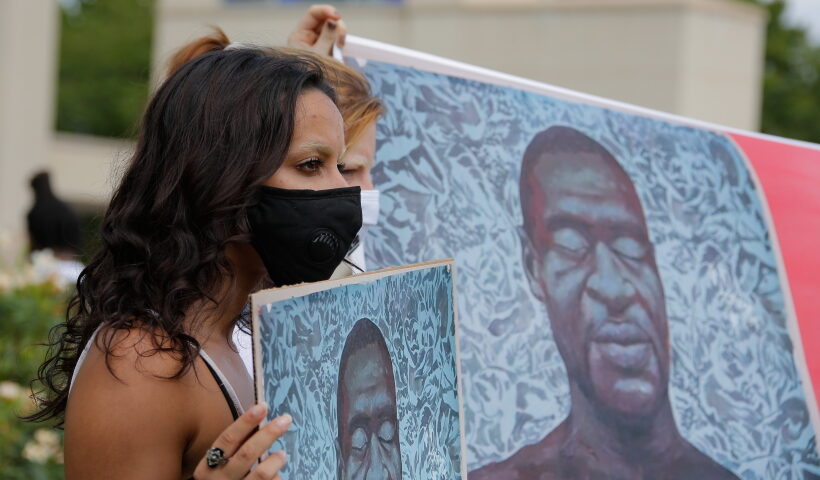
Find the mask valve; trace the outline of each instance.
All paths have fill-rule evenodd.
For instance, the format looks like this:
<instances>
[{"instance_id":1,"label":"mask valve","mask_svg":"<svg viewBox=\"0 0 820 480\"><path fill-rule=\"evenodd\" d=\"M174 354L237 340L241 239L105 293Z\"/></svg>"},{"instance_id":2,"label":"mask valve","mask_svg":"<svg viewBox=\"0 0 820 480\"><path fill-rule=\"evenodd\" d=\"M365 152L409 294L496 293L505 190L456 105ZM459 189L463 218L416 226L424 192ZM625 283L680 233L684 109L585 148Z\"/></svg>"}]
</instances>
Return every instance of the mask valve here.
<instances>
[{"instance_id":1,"label":"mask valve","mask_svg":"<svg viewBox=\"0 0 820 480\"><path fill-rule=\"evenodd\" d=\"M313 237L308 248L308 253L312 261L322 264L330 261L334 259L339 249L339 240L335 234L328 230L321 230L313 235Z\"/></svg>"}]
</instances>

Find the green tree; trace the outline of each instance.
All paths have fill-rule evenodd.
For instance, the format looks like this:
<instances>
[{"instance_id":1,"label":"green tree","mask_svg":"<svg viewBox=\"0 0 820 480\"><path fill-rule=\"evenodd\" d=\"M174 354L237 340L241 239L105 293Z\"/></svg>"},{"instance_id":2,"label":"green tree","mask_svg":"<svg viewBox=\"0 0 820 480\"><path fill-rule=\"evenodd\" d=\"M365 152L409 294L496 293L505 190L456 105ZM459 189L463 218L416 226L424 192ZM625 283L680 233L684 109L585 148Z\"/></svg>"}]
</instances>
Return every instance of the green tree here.
<instances>
[{"instance_id":1,"label":"green tree","mask_svg":"<svg viewBox=\"0 0 820 480\"><path fill-rule=\"evenodd\" d=\"M786 2L782 0L742 0L747 2L763 6L768 12L767 38L765 54L765 71L763 81L763 106L761 130L766 133L786 137L820 143L820 46L812 44L807 32L803 27L790 25L785 16Z\"/></svg>"},{"instance_id":2,"label":"green tree","mask_svg":"<svg viewBox=\"0 0 820 480\"><path fill-rule=\"evenodd\" d=\"M129 136L134 130L148 95L153 21L153 0L62 0L59 75L57 98L57 130L113 137Z\"/></svg>"}]
</instances>

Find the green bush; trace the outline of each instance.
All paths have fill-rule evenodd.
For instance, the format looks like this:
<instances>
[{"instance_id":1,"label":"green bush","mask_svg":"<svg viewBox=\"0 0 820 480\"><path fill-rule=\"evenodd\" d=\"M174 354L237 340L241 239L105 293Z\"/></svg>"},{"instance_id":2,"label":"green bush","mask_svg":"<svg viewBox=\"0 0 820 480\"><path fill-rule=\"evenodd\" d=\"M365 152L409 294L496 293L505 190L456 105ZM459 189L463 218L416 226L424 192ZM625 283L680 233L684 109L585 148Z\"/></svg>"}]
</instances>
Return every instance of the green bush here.
<instances>
[{"instance_id":1,"label":"green bush","mask_svg":"<svg viewBox=\"0 0 820 480\"><path fill-rule=\"evenodd\" d=\"M44 357L46 348L40 344L47 340L50 328L64 319L68 291L49 279L38 279L36 273L29 271L14 274L0 271L0 376L0 478L7 480L63 479L62 456L62 432L46 424L34 424L22 421L19 416L31 413L34 407L29 384L36 377L38 368Z\"/></svg>"}]
</instances>

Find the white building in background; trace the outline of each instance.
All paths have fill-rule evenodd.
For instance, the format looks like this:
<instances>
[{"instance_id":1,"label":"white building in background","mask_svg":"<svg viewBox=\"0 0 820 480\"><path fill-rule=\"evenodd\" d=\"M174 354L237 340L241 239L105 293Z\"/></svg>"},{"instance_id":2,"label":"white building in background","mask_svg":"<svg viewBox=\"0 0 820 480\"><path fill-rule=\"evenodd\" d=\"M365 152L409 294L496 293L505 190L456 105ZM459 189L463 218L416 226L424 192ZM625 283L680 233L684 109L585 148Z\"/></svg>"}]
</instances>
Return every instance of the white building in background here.
<instances>
[{"instance_id":1,"label":"white building in background","mask_svg":"<svg viewBox=\"0 0 820 480\"><path fill-rule=\"evenodd\" d=\"M46 168L52 172L52 185L57 194L76 205L103 207L110 194L113 174L112 161L129 148L129 143L121 140L54 133L56 98L56 83L59 52L59 6L55 0L0 0L0 267L6 261L16 258L27 244L25 229L25 216L33 201L33 194L29 186L31 175Z\"/></svg>"},{"instance_id":2,"label":"white building in background","mask_svg":"<svg viewBox=\"0 0 820 480\"><path fill-rule=\"evenodd\" d=\"M19 239L26 206L30 205L28 180L32 173L49 164L55 99L55 85L58 32L58 9L54 2L6 0L0 2L0 239L0 255L8 246L10 234L14 240Z\"/></svg>"},{"instance_id":3,"label":"white building in background","mask_svg":"<svg viewBox=\"0 0 820 480\"><path fill-rule=\"evenodd\" d=\"M339 7L351 33L576 90L733 127L756 130L759 125L766 18L763 10L735 0L401 0L329 1ZM49 167L53 173L56 192L68 200L83 204L104 204L115 180L115 161L123 158L130 145L118 141L52 133L58 30L56 3L51 0L0 0L0 180L0 231L21 232L25 213L31 201L27 186L28 177L36 168ZM169 53L216 25L222 27L232 40L281 45L309 2L296 3L292 0L155 0L154 78L161 78Z\"/></svg>"}]
</instances>

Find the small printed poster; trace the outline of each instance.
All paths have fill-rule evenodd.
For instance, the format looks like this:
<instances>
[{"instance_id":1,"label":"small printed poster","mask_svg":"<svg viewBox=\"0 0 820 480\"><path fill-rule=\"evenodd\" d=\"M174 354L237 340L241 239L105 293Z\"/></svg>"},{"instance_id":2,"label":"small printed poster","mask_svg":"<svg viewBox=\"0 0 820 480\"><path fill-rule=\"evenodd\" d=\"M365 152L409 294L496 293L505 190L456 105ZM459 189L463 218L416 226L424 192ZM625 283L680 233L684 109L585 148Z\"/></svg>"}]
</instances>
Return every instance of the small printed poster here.
<instances>
[{"instance_id":1,"label":"small printed poster","mask_svg":"<svg viewBox=\"0 0 820 480\"><path fill-rule=\"evenodd\" d=\"M284 479L452 479L464 478L459 393L453 261L440 261L373 272L340 279L269 290L252 295L256 398L271 405L268 421L287 412L294 418L292 428L271 450L285 449L289 461L282 473Z\"/></svg>"}]
</instances>

